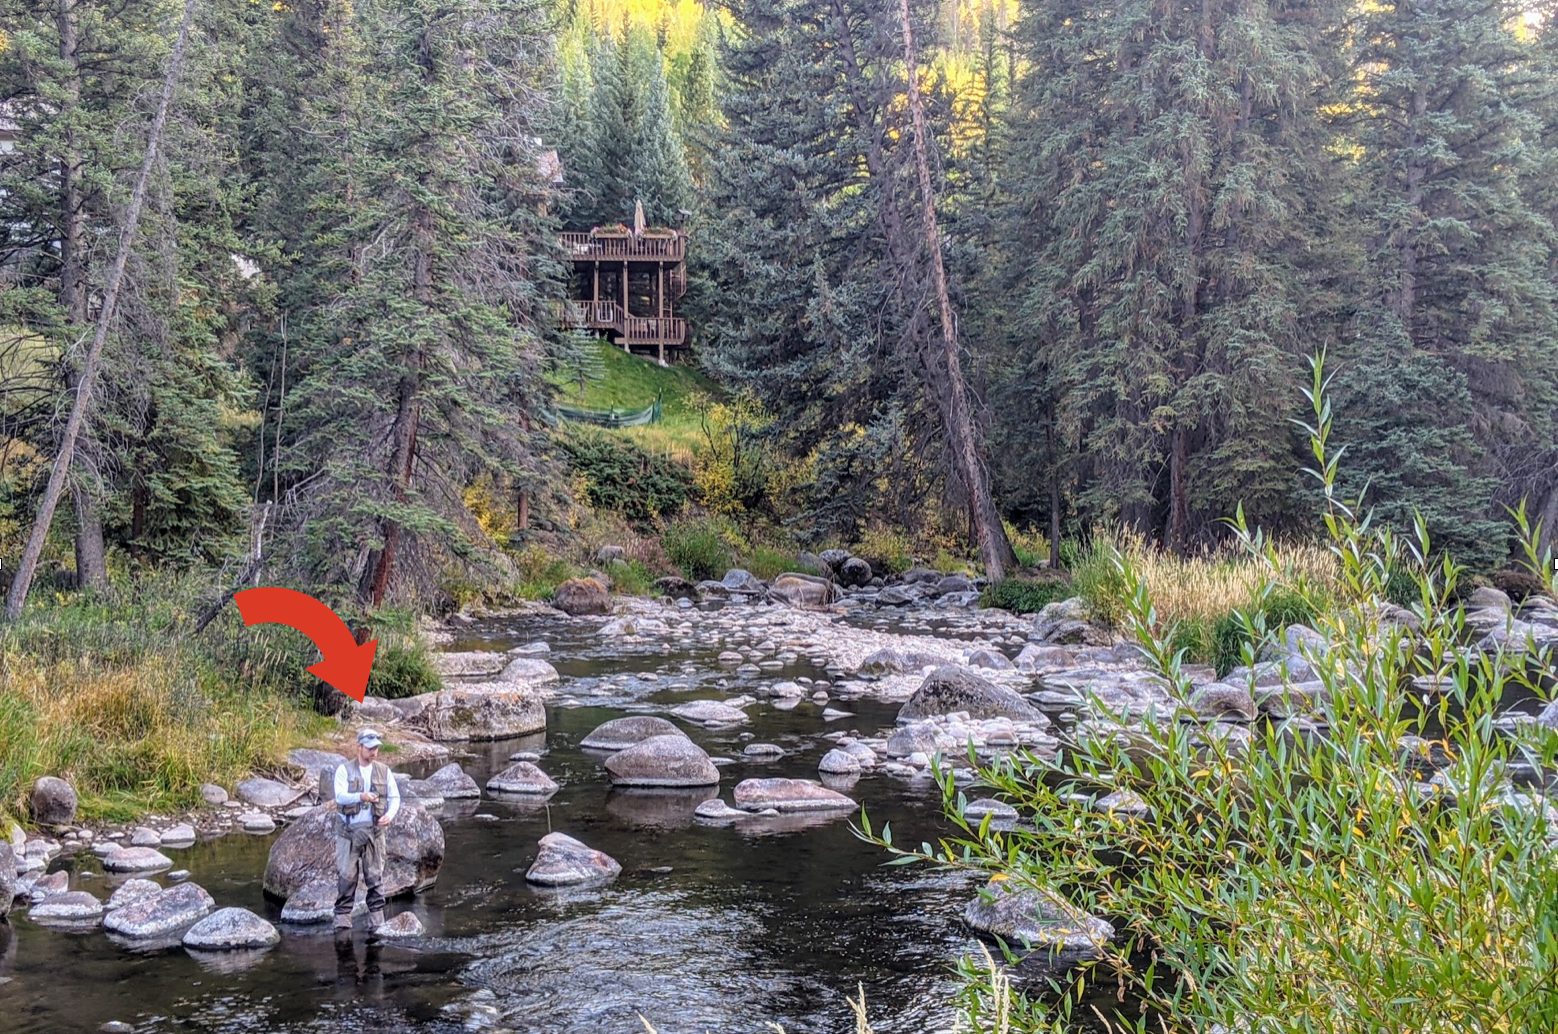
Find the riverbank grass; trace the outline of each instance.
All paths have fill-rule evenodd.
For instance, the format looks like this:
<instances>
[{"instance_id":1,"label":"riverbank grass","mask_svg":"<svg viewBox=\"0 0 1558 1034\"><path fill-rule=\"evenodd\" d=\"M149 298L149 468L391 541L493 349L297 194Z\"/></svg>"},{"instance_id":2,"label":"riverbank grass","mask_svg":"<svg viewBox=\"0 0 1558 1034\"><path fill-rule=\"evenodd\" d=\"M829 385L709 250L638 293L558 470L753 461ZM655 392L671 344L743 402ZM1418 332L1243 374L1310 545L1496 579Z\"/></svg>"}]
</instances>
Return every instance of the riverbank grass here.
<instances>
[{"instance_id":1,"label":"riverbank grass","mask_svg":"<svg viewBox=\"0 0 1558 1034\"><path fill-rule=\"evenodd\" d=\"M312 712L306 665L313 662L310 645L281 630L210 627L200 638L186 635L192 601L202 598L191 583L140 585L135 595L57 597L32 604L21 620L0 630L0 814L25 820L31 784L42 775L62 776L77 789L81 819L124 822L146 813L195 806L204 781L230 786L249 773L280 765L288 749L321 736L330 722Z\"/></svg>"}]
</instances>

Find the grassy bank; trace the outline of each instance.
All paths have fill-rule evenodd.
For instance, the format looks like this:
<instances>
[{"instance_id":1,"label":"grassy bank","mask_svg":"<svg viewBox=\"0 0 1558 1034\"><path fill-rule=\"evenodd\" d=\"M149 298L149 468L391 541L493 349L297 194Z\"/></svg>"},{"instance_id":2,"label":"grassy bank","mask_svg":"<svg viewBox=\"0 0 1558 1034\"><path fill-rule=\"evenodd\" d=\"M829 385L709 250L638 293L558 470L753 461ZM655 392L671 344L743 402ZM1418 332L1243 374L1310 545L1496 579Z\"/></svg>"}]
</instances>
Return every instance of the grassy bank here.
<instances>
[{"instance_id":1,"label":"grassy bank","mask_svg":"<svg viewBox=\"0 0 1558 1034\"><path fill-rule=\"evenodd\" d=\"M660 366L657 362L630 354L602 340L585 345L584 361L574 370L561 372L554 378L563 404L582 408L634 410L649 406L658 395L662 401L662 420L656 424L622 429L612 432L652 451L688 463L703 441L702 410L707 400L719 394L712 381L691 366Z\"/></svg>"},{"instance_id":2,"label":"grassy bank","mask_svg":"<svg viewBox=\"0 0 1558 1034\"><path fill-rule=\"evenodd\" d=\"M36 598L19 622L0 629L0 813L25 818L27 794L36 778L47 773L67 778L78 790L81 818L122 822L143 813L194 806L202 781L228 786L249 772L280 764L288 748L318 736L329 726L310 706L313 679L304 669L316 659L309 644L294 633L272 628L243 629L235 620L220 620L198 638L186 634L198 601L207 598L204 585L185 578L120 587L103 598L83 595Z\"/></svg>"}]
</instances>

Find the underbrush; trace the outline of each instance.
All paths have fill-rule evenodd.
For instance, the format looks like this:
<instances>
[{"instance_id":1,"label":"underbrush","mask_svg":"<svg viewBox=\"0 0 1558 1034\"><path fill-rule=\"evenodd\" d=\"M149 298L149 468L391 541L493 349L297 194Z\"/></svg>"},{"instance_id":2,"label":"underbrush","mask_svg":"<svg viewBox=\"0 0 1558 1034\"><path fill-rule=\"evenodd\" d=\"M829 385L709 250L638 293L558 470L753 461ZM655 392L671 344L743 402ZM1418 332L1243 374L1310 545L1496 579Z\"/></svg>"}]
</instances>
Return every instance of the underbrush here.
<instances>
[{"instance_id":1,"label":"underbrush","mask_svg":"<svg viewBox=\"0 0 1558 1034\"><path fill-rule=\"evenodd\" d=\"M305 670L318 656L298 633L274 627L243 628L235 613L221 618L197 638L187 632L205 586L191 576L143 582L102 595L57 596L32 602L20 620L0 629L0 812L23 818L32 783L43 774L61 775L76 786L84 819L126 820L144 812L193 806L202 782L231 782L254 770L278 764L288 748L322 733L326 723L310 708L318 681Z\"/></svg>"},{"instance_id":2,"label":"underbrush","mask_svg":"<svg viewBox=\"0 0 1558 1034\"><path fill-rule=\"evenodd\" d=\"M1066 599L1075 594L1075 590L1065 578L1055 577L1050 579L1011 578L1005 579L986 588L980 598L980 606L999 608L1018 614L1036 613L1050 603Z\"/></svg>"},{"instance_id":3,"label":"underbrush","mask_svg":"<svg viewBox=\"0 0 1558 1034\"><path fill-rule=\"evenodd\" d=\"M1025 998L1003 995L1000 972L965 971L972 1030L1057 1031L1086 1010L1104 1031L1373 1032L1545 1031L1558 1029L1558 863L1551 846L1558 820L1541 792L1509 780L1517 768L1549 773L1558 757L1558 735L1540 726L1508 736L1494 727L1507 695L1550 695L1529 676L1552 659L1463 653L1464 612L1455 604L1463 572L1450 557L1434 556L1422 521L1411 539L1396 538L1335 493L1338 474L1320 361L1316 361L1311 434L1324 501L1329 570L1295 567L1291 553L1234 520L1247 565L1222 583L1278 608L1271 622L1246 614L1244 656L1281 642L1283 608L1304 605L1328 646L1314 673L1323 686L1314 723L1270 721L1244 727L1184 721L1174 712L1123 719L1094 699L1095 725L1051 759L1026 752L978 766L974 786L939 777L945 810L959 832L931 846L896 848L886 830L872 839L905 860L980 871L1014 885L1052 893L1113 923L1117 936L1077 971L1027 985ZM1171 568L1122 549L1108 557L1122 592L1119 620L1182 704L1191 690L1172 631L1211 614L1204 584L1188 591L1152 577ZM1417 631L1381 619L1392 570L1410 574ZM1448 761L1432 786L1403 759L1407 736L1433 739ZM996 796L1016 808L1023 820L1007 832L966 816L966 798ZM1094 806L1099 797L1121 791L1137 795L1145 809L1140 817ZM1535 555L1541 531L1520 523L1533 575L1551 571L1552 557ZM1426 699L1409 688L1415 676L1433 676L1447 691ZM1106 984L1124 1006L1114 1010L1091 989Z\"/></svg>"}]
</instances>

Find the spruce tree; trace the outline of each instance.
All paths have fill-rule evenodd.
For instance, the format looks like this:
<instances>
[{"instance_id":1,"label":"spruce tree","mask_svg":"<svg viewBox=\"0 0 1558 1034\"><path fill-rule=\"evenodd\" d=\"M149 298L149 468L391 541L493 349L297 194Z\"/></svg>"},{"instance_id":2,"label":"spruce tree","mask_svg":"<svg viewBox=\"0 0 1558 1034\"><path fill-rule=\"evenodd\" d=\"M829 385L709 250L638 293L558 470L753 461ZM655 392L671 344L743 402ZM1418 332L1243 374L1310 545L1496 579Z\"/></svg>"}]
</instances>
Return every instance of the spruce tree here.
<instances>
[{"instance_id":1,"label":"spruce tree","mask_svg":"<svg viewBox=\"0 0 1558 1034\"><path fill-rule=\"evenodd\" d=\"M323 172L335 180L333 195L347 200L336 221L316 230L317 247L336 251L342 279L316 296L300 362L302 380L288 404L304 518L302 556L315 580L354 592L370 608L395 593L430 587L450 561L479 557L483 537L463 504L463 490L484 474L507 483L533 465L545 390L539 373L548 345L545 330L556 270L546 262L555 225L542 214L550 192L538 169L539 129L545 116L540 90L552 50L544 2L436 4L415 0L408 4L355 4L349 20L334 27L349 89L337 102L346 127L343 150Z\"/></svg>"},{"instance_id":2,"label":"spruce tree","mask_svg":"<svg viewBox=\"0 0 1558 1034\"><path fill-rule=\"evenodd\" d=\"M1301 355L1323 338L1320 255L1337 172L1318 109L1337 77L1336 10L1241 1L1167 10L1141 2L1105 10L1069 1L1027 9L1017 34L1026 69L1020 85L1005 187L1012 197L1006 249L1016 303L1010 334L1012 368L1029 369L1050 388L1008 415L1012 426L1057 431L1078 482L1077 505L1089 519L1121 520L1182 549L1215 533L1216 522L1241 501L1262 523L1278 523L1291 512L1295 441L1286 421L1298 396Z\"/></svg>"},{"instance_id":3,"label":"spruce tree","mask_svg":"<svg viewBox=\"0 0 1558 1034\"><path fill-rule=\"evenodd\" d=\"M1338 418L1338 434L1361 441L1367 452L1354 467L1354 489L1369 479L1382 514L1404 522L1409 508L1420 507L1431 516L1430 531L1463 559L1479 564L1500 563L1508 552L1497 506L1552 485L1558 417L1558 316L1555 304L1553 225L1528 192L1542 157L1541 97L1552 89L1533 47L1517 36L1521 5L1440 0L1431 4L1387 2L1366 9L1358 58L1363 77L1354 138L1362 156L1356 214L1367 253L1366 287L1351 351L1361 380ZM1370 441L1380 396L1387 393L1408 415L1396 435Z\"/></svg>"}]
</instances>

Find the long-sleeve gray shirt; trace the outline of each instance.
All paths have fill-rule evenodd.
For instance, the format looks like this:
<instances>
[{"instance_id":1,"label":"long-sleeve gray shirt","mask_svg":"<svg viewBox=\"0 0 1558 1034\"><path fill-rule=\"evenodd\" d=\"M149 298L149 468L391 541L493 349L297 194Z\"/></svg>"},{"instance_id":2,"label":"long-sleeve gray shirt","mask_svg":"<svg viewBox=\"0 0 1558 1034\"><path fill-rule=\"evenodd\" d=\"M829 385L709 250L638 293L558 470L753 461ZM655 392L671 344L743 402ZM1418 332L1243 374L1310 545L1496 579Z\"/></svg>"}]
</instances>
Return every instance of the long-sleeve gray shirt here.
<instances>
[{"instance_id":1,"label":"long-sleeve gray shirt","mask_svg":"<svg viewBox=\"0 0 1558 1034\"><path fill-rule=\"evenodd\" d=\"M349 791L348 765L355 765L360 773L360 784L365 791L370 787L372 764L365 766L360 765L350 761L345 765L337 766L334 781L335 800L339 808L360 802L360 796ZM387 783L385 819L387 823L394 819L400 806L400 794L394 775L390 773ZM371 805L364 805L356 815L347 818L348 825L370 825L373 819Z\"/></svg>"}]
</instances>

